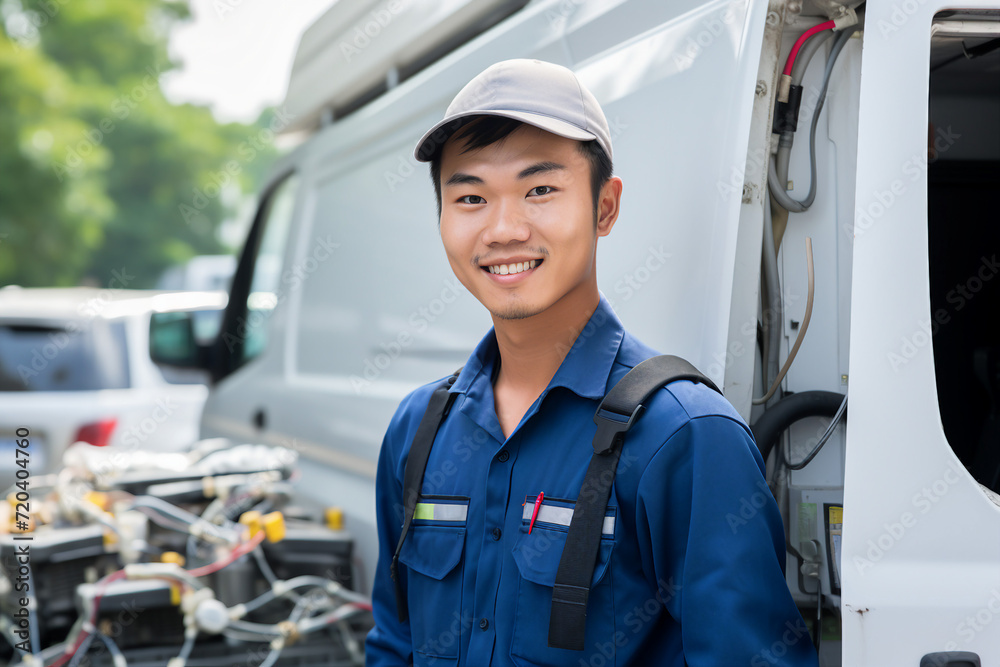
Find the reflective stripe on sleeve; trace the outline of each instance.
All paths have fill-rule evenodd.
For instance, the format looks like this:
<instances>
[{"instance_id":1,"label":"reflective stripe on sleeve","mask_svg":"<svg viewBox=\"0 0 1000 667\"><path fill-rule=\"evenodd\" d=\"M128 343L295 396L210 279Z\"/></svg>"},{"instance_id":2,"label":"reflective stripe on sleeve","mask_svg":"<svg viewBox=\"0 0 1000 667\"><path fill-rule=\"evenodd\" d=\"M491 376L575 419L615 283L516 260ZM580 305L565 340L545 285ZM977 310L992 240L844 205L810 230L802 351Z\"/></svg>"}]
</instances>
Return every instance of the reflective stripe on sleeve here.
<instances>
[{"instance_id":1,"label":"reflective stripe on sleeve","mask_svg":"<svg viewBox=\"0 0 1000 667\"><path fill-rule=\"evenodd\" d=\"M468 507L464 504L452 504L417 502L414 517L415 520L435 521L466 521Z\"/></svg>"},{"instance_id":2,"label":"reflective stripe on sleeve","mask_svg":"<svg viewBox=\"0 0 1000 667\"><path fill-rule=\"evenodd\" d=\"M544 500L539 509L536 521L559 525L568 527L571 521L574 509L571 507L565 507L545 504ZM602 533L606 535L614 535L615 516L607 516L604 521ZM523 520L530 521L534 507L531 502L525 503L522 515Z\"/></svg>"}]
</instances>

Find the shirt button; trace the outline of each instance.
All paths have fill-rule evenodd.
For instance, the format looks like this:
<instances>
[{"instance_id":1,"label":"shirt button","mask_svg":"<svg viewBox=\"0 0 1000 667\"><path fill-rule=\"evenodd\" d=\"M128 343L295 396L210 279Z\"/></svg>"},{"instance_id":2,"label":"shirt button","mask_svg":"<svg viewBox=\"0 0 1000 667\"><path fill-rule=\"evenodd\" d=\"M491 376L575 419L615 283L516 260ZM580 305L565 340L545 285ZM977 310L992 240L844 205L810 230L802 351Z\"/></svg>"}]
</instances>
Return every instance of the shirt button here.
<instances>
[{"instance_id":1,"label":"shirt button","mask_svg":"<svg viewBox=\"0 0 1000 667\"><path fill-rule=\"evenodd\" d=\"M500 462L504 462L508 461L509 457L509 452L506 450L504 450L499 453L498 457L497 457Z\"/></svg>"},{"instance_id":2,"label":"shirt button","mask_svg":"<svg viewBox=\"0 0 1000 667\"><path fill-rule=\"evenodd\" d=\"M483 630L487 630L489 626L489 622L487 618L482 618L479 623L479 627Z\"/></svg>"},{"instance_id":3,"label":"shirt button","mask_svg":"<svg viewBox=\"0 0 1000 667\"><path fill-rule=\"evenodd\" d=\"M499 541L500 540L502 535L502 531L500 528L496 527L492 529L492 536L495 541Z\"/></svg>"}]
</instances>

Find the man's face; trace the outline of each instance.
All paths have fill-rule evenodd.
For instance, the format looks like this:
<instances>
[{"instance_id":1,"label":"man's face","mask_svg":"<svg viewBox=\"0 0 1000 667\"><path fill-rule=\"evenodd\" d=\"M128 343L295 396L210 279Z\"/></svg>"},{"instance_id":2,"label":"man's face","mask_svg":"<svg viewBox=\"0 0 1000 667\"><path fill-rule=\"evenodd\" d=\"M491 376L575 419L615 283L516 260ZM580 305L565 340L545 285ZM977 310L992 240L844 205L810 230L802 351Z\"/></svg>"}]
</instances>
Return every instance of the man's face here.
<instances>
[{"instance_id":1,"label":"man's face","mask_svg":"<svg viewBox=\"0 0 1000 667\"><path fill-rule=\"evenodd\" d=\"M524 124L501 141L463 154L465 138L450 138L443 147L441 158L442 207L440 231L449 262L458 279L497 319L520 319L540 314L569 295L579 295L596 286L596 239L607 234L616 217L595 229L588 160L579 149L576 142Z\"/></svg>"}]
</instances>

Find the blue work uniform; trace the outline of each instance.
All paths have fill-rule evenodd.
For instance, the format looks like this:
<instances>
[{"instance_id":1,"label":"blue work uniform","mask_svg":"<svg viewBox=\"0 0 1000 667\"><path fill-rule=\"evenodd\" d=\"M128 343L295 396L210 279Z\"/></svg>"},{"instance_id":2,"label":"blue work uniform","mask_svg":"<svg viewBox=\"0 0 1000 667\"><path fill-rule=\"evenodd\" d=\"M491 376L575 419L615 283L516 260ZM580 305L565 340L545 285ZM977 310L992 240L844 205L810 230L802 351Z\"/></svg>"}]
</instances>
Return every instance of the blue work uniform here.
<instances>
[{"instance_id":1,"label":"blue work uniform","mask_svg":"<svg viewBox=\"0 0 1000 667\"><path fill-rule=\"evenodd\" d=\"M681 379L656 392L627 436L611 492L589 596L584 652L547 647L551 597L572 510L593 452L594 413L601 398L630 368L658 353L626 332L604 295L549 384L506 439L495 412L493 382L500 358L493 329L483 338L449 391L459 394L436 436L423 479L420 502L400 555L399 572L408 601L409 621L399 623L389 566L402 528L402 478L411 443L437 381L420 387L403 399L387 430L379 457L376 488L379 552L373 595L375 627L366 640L366 664L370 667L528 665L591 667L818 665L811 639L786 585L784 532L778 508L763 478L764 465L749 428L729 402L706 386ZM537 495L545 494L530 534L529 527Z\"/></svg>"}]
</instances>

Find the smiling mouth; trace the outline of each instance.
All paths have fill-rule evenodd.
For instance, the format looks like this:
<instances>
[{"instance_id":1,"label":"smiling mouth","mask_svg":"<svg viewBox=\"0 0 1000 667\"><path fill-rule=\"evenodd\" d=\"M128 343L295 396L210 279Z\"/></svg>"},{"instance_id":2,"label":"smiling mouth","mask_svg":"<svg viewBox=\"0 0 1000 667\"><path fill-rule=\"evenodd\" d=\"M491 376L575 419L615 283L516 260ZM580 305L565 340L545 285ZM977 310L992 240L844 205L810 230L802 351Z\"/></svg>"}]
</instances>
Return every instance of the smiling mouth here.
<instances>
[{"instance_id":1,"label":"smiling mouth","mask_svg":"<svg viewBox=\"0 0 1000 667\"><path fill-rule=\"evenodd\" d=\"M494 274L503 275L517 274L534 268L542 263L543 259L537 259L524 262L520 262L508 264L500 264L480 267L484 270Z\"/></svg>"}]
</instances>

